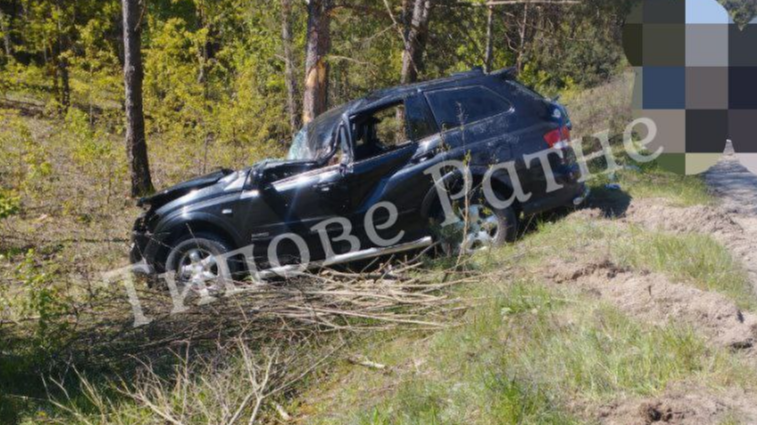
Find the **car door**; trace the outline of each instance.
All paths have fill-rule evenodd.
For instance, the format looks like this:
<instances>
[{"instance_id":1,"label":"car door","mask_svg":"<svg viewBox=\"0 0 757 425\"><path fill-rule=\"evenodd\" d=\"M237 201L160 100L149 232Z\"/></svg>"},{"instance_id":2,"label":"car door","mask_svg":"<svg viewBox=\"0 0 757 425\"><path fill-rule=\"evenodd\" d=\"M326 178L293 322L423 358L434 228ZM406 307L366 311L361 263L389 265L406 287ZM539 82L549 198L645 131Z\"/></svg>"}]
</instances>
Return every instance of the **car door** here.
<instances>
[{"instance_id":1,"label":"car door","mask_svg":"<svg viewBox=\"0 0 757 425\"><path fill-rule=\"evenodd\" d=\"M378 232L383 239L392 239L402 231L405 236L400 242L407 242L416 238L416 232L422 200L433 183L430 177L424 174L416 155L419 150L419 142L438 132L423 97L414 95L384 107L392 112L387 115L401 117L401 121L394 126L401 126L403 130L398 142L388 150L368 157L354 157L347 170L346 178L350 192L350 198L352 206L352 222L362 239L366 238L365 218L370 209L380 203L390 203L398 215L394 224L388 229ZM365 120L380 111L373 110L351 117L351 141L354 152L358 147L360 132L359 127ZM382 208L374 216L374 223L380 227L389 219L389 210ZM396 115L396 107L402 107L401 113ZM370 240L365 241L372 245Z\"/></svg>"},{"instance_id":2,"label":"car door","mask_svg":"<svg viewBox=\"0 0 757 425\"><path fill-rule=\"evenodd\" d=\"M312 228L322 222L337 217L349 217L350 202L347 188L344 183L345 165L332 159L341 154L338 148L332 158L326 159L323 164L314 166L310 169L278 180L274 175L269 182L263 183L259 189L257 207L254 211L250 211L251 221L260 221L255 217L262 214L266 216L264 223L254 229L253 240L267 249L270 242L278 236L289 233L301 237L307 244L310 261L323 260L324 250L318 232ZM296 257L298 247L290 239L281 243L280 257ZM340 125L338 131L344 132L344 126ZM293 251L292 256L286 251ZM328 229L335 232L339 229Z\"/></svg>"}]
</instances>

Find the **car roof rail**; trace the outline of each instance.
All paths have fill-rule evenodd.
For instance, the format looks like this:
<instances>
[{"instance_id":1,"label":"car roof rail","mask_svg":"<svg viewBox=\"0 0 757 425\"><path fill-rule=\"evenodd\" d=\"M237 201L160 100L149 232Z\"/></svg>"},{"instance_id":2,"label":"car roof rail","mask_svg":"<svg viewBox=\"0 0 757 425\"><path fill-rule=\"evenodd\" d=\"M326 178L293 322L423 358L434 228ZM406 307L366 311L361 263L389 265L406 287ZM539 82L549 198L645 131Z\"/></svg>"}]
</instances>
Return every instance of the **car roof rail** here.
<instances>
[{"instance_id":1,"label":"car roof rail","mask_svg":"<svg viewBox=\"0 0 757 425\"><path fill-rule=\"evenodd\" d=\"M461 77L471 77L481 75L485 74L484 73L483 68L479 67L475 67L471 69L472 70L454 73L450 76L454 78Z\"/></svg>"},{"instance_id":2,"label":"car roof rail","mask_svg":"<svg viewBox=\"0 0 757 425\"><path fill-rule=\"evenodd\" d=\"M514 67L505 68L497 71L490 72L489 75L506 80L512 80L517 78L518 70Z\"/></svg>"}]
</instances>

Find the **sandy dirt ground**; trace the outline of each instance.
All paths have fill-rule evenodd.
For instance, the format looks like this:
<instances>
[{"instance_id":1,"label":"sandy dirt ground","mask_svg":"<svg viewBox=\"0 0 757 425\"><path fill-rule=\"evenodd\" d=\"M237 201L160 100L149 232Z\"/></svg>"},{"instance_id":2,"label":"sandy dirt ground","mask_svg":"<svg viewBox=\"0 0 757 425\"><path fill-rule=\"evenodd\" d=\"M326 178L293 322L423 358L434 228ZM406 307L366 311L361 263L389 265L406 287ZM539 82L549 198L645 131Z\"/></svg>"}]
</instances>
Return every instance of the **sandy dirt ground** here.
<instances>
[{"instance_id":1,"label":"sandy dirt ground","mask_svg":"<svg viewBox=\"0 0 757 425\"><path fill-rule=\"evenodd\" d=\"M547 272L547 280L559 285L570 285L612 304L633 317L651 324L682 323L690 326L715 348L732 350L744 356L748 364L757 366L757 314L740 310L733 301L717 293L700 290L672 280L662 274L627 270L616 265L609 259L594 259L576 263L561 264ZM664 200L649 199L633 200L624 213L611 219L649 229L675 233L701 233L710 235L728 248L747 270L754 289L757 295L757 176L750 173L727 151L723 159L705 175L706 181L719 200L716 205L679 208L671 206ZM603 406L592 415L600 424L650 424L657 423L686 425L732 423L757 424L757 395L734 389L715 391L694 383L673 384L657 397L621 399ZM587 209L576 213L575 217L588 216L594 219L607 219L604 211Z\"/></svg>"}]
</instances>

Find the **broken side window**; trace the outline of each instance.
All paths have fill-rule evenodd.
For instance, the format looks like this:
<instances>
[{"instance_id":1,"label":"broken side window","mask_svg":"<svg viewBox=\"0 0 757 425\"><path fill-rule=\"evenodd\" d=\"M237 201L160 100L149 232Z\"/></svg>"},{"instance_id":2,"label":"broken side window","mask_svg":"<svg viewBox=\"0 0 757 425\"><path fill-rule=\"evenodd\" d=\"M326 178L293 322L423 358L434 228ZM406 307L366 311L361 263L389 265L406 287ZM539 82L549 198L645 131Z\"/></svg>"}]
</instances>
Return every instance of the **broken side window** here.
<instances>
[{"instance_id":1,"label":"broken side window","mask_svg":"<svg viewBox=\"0 0 757 425\"><path fill-rule=\"evenodd\" d=\"M405 115L405 105L401 103L354 118L352 127L354 143L353 147L355 160L359 161L386 153L409 142L404 119Z\"/></svg>"}]
</instances>

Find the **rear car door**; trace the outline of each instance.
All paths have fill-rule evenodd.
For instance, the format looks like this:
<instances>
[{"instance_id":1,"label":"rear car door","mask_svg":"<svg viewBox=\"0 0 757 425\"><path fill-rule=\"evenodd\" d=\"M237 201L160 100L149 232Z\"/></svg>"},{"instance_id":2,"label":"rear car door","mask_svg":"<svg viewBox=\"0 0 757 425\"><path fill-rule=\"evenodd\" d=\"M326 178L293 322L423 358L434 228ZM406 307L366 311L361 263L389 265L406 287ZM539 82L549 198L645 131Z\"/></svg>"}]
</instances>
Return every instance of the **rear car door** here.
<instances>
[{"instance_id":1,"label":"rear car door","mask_svg":"<svg viewBox=\"0 0 757 425\"><path fill-rule=\"evenodd\" d=\"M514 107L510 100L488 88L480 85L471 86L455 87L428 92L426 96L439 126L443 131L443 140L451 149L449 155L450 159L461 159L470 153L469 166L486 166L510 160L513 143L517 141L517 135L513 133Z\"/></svg>"}]
</instances>

